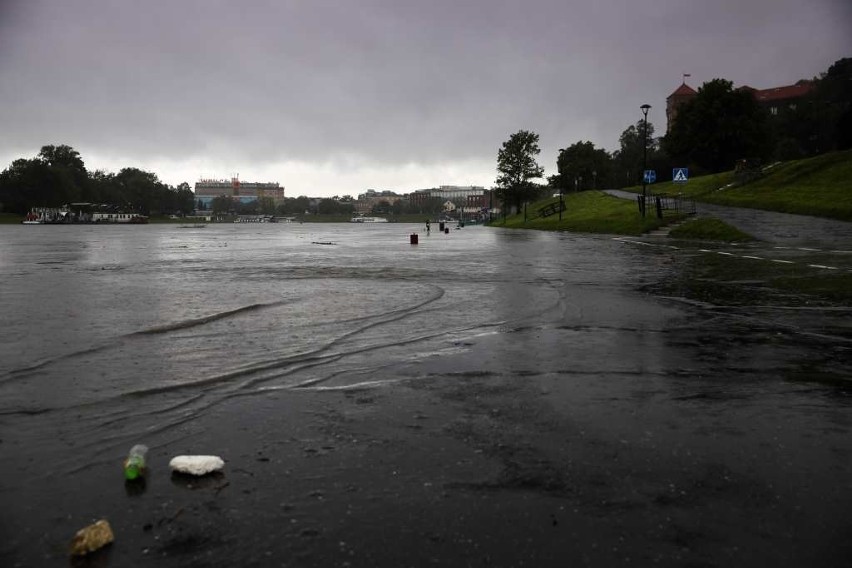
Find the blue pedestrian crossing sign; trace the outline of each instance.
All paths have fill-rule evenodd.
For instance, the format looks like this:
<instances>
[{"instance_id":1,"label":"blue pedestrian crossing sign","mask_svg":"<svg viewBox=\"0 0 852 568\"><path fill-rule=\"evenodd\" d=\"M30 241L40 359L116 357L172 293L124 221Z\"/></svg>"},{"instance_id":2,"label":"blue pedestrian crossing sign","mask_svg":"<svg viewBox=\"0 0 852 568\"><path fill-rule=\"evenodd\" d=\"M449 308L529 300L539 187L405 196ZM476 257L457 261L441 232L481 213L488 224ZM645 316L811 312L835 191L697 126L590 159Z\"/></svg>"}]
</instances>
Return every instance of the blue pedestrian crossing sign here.
<instances>
[{"instance_id":1,"label":"blue pedestrian crossing sign","mask_svg":"<svg viewBox=\"0 0 852 568\"><path fill-rule=\"evenodd\" d=\"M656 174L655 170L645 170L644 173L644 179L645 183L654 183L656 180Z\"/></svg>"},{"instance_id":2,"label":"blue pedestrian crossing sign","mask_svg":"<svg viewBox=\"0 0 852 568\"><path fill-rule=\"evenodd\" d=\"M688 168L673 168L672 178L673 182L678 183L686 183L688 180Z\"/></svg>"}]
</instances>

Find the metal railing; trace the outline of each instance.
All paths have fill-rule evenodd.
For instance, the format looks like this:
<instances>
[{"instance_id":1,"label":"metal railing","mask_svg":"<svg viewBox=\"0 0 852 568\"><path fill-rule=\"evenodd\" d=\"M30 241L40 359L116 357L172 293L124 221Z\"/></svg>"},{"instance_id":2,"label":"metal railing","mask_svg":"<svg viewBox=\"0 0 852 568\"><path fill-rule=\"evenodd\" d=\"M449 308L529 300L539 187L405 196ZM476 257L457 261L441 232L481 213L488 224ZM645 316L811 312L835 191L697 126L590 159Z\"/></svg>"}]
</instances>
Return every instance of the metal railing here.
<instances>
[{"instance_id":1,"label":"metal railing","mask_svg":"<svg viewBox=\"0 0 852 568\"><path fill-rule=\"evenodd\" d=\"M640 214L649 206L656 211L657 217L663 218L663 211L673 211L677 214L692 215L696 213L695 199L678 194L674 195L666 194L647 195L647 202L643 202L643 196L638 194L637 198Z\"/></svg>"}]
</instances>

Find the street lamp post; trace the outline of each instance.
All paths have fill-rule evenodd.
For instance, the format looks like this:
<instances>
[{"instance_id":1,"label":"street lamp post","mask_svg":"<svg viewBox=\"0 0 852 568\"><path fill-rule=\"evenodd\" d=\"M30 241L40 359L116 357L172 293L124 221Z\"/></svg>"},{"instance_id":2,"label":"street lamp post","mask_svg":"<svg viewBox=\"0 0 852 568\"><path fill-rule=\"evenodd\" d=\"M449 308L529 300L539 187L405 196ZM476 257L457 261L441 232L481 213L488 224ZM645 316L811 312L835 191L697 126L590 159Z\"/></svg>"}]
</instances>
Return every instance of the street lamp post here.
<instances>
[{"instance_id":1,"label":"street lamp post","mask_svg":"<svg viewBox=\"0 0 852 568\"><path fill-rule=\"evenodd\" d=\"M645 218L647 202L647 180L646 176L647 166L647 118L648 112L651 107L649 104L644 104L640 106L644 116L643 143L643 189L642 212L642 216Z\"/></svg>"},{"instance_id":2,"label":"street lamp post","mask_svg":"<svg viewBox=\"0 0 852 568\"><path fill-rule=\"evenodd\" d=\"M560 184L559 193L559 220L561 223L562 219L562 213L564 208L563 187L561 187L565 184Z\"/></svg>"}]
</instances>

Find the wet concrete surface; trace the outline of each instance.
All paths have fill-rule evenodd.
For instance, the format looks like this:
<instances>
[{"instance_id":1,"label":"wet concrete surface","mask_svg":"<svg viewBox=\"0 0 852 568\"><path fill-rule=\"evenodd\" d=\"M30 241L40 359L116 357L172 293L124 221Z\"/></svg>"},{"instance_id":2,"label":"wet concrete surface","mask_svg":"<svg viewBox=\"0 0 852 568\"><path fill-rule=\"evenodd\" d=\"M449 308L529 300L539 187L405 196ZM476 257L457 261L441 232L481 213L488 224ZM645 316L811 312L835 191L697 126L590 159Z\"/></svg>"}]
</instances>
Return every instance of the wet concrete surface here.
<instances>
[{"instance_id":1,"label":"wet concrete surface","mask_svg":"<svg viewBox=\"0 0 852 568\"><path fill-rule=\"evenodd\" d=\"M44 564L60 564L63 528L85 519L83 511L108 516L118 536L112 548L85 565L122 566L565 566L661 565L666 566L845 566L852 551L850 508L850 390L807 380L807 363L784 354L802 347L792 338L753 337L747 346L736 335L725 343L705 338L701 323L684 321L682 327L646 331L667 339L648 342L645 361L621 361L614 341L611 360L605 365L577 352L569 361L554 361L544 347L531 353L520 346L545 342L570 345L583 330L534 326L472 340L463 353L395 370L392 376L410 378L381 389L348 389L330 392L302 391L236 398L196 421L181 441L152 451L148 486L139 493L125 492L115 471L92 468L57 502L54 489L32 499L30 515L46 515L49 525L18 558L27 566L44 554ZM229 458L224 475L195 482L170 479L164 467L170 452L212 448ZM684 356L657 365L667 348ZM790 376L798 368L803 382Z\"/></svg>"},{"instance_id":2,"label":"wet concrete surface","mask_svg":"<svg viewBox=\"0 0 852 568\"><path fill-rule=\"evenodd\" d=\"M824 401L825 391L792 384L753 395L754 386L705 383L697 390L688 377L660 377L653 383L630 375L528 374L458 371L381 391L344 391L331 396L306 393L230 403L178 447L215 447L229 459L224 476L191 483L170 481L164 465L168 452L156 451L145 492L124 494L116 477L94 473L60 500L35 497L31 506L50 521L45 533L28 538L35 550L18 552L21 565L61 565L63 529L86 518L68 510L97 511L112 521L118 541L110 548L78 566L561 566L565 565L762 566L845 566L850 555L848 412ZM83 504L95 494L100 502L95 508Z\"/></svg>"},{"instance_id":3,"label":"wet concrete surface","mask_svg":"<svg viewBox=\"0 0 852 568\"><path fill-rule=\"evenodd\" d=\"M59 312L74 334L50 329L57 321L22 324L11 309L6 332L15 326L57 341L17 340L15 352L6 347L0 384L0 500L0 562L5 566L67 566L66 545L76 530L101 517L111 521L117 541L77 566L848 566L852 551L852 327L848 306L778 293L745 283L716 285L691 270L709 253L723 272L742 260L709 252L596 237L476 228L407 247L408 227L322 229L336 234L313 235L310 228L253 228L251 233L213 227L195 238L182 233L112 233L104 241L80 232L66 259L28 239L32 267L19 260L3 264L7 298L10 279L32 290L46 281L79 290L105 289L139 308L138 314L114 308L90 322L85 309ZM176 454L219 454L227 461L223 474L195 480L171 476L166 463ZM139 441L151 446L146 483L125 485L120 466L124 451ZM313 248L303 244L316 239L353 245Z\"/></svg>"}]
</instances>

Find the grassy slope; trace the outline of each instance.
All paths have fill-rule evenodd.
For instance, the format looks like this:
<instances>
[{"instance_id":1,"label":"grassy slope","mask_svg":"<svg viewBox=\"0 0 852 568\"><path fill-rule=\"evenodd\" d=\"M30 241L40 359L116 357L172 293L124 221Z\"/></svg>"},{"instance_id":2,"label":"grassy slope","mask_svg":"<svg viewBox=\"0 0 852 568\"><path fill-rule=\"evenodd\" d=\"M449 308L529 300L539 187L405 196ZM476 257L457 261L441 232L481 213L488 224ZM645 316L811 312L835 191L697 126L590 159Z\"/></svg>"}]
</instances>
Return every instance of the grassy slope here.
<instances>
[{"instance_id":1,"label":"grassy slope","mask_svg":"<svg viewBox=\"0 0 852 568\"><path fill-rule=\"evenodd\" d=\"M565 195L566 209L563 213L561 223L557 213L548 217L532 219L536 214L539 208L554 202L558 202L558 198L551 198L527 205L528 219L525 223L523 214L508 217L505 222L501 219L496 219L492 225L514 228L524 228L546 230L633 235L638 235L644 232L667 224L678 217L668 215L662 220L658 219L651 213L643 220L638 211L638 207L635 202L612 197L598 191L586 191Z\"/></svg>"},{"instance_id":2,"label":"grassy slope","mask_svg":"<svg viewBox=\"0 0 852 568\"><path fill-rule=\"evenodd\" d=\"M654 193L682 193L699 201L718 204L817 216L852 221L852 149L780 164L768 171L762 178L745 185L719 189L734 181L733 171L693 178L684 184L662 183L652 186ZM634 187L630 191L642 191Z\"/></svg>"},{"instance_id":3,"label":"grassy slope","mask_svg":"<svg viewBox=\"0 0 852 568\"><path fill-rule=\"evenodd\" d=\"M755 240L754 237L731 226L718 219L712 218L700 218L693 219L671 230L669 236L673 238L711 240L729 242L745 242Z\"/></svg>"},{"instance_id":4,"label":"grassy slope","mask_svg":"<svg viewBox=\"0 0 852 568\"><path fill-rule=\"evenodd\" d=\"M765 177L744 186L713 193L710 197L716 203L750 207L760 207L762 203L771 202L774 210L792 213L803 213L852 221L852 151L844 151L781 164L772 169Z\"/></svg>"}]
</instances>

